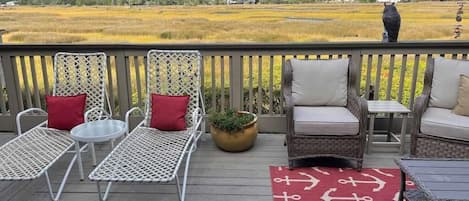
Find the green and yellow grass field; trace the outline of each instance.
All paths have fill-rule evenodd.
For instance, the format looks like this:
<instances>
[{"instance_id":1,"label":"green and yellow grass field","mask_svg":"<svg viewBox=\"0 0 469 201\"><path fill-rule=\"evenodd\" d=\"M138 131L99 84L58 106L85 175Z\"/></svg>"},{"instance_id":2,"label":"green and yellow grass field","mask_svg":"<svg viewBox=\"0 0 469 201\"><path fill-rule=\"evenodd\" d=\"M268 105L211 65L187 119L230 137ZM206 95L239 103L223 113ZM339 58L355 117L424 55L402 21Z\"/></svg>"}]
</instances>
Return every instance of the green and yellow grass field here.
<instances>
[{"instance_id":1,"label":"green and yellow grass field","mask_svg":"<svg viewBox=\"0 0 469 201\"><path fill-rule=\"evenodd\" d=\"M0 8L0 29L5 29L9 32L4 35L4 42L13 43L143 43L176 42L180 43L189 42L293 42L336 41L373 41L380 40L383 27L381 19L383 7L381 3L364 4L334 3L329 4L249 5L185 6L124 7L106 7L102 6L90 7L66 7L62 6L28 7L24 6ZM421 2L417 3L401 3L397 5L402 18L400 40L452 40L457 8L456 2ZM469 20L463 20L463 27L469 26ZM461 39L469 39L469 34L463 34Z\"/></svg>"},{"instance_id":2,"label":"green and yellow grass field","mask_svg":"<svg viewBox=\"0 0 469 201\"><path fill-rule=\"evenodd\" d=\"M133 7L67 7L63 6L31 7L22 6L16 7L0 8L0 28L8 31L2 39L7 43L181 43L244 42L293 42L358 41L380 41L383 28L381 17L383 8L382 3L365 4L332 3L328 4L255 5L177 6ZM399 3L398 8L402 19L399 40L453 40L453 33L458 5L454 2L421 2L417 3ZM262 69L262 80L259 81L257 76L253 76L254 97L263 96L257 93L260 82L263 90L267 90L272 76L275 111L280 112L279 101L280 97L281 67L279 58L275 59L271 76L266 57ZM217 60L215 69L205 68L205 85L206 103L211 107L211 93L215 92L219 100L220 89L225 89L225 97L228 93L229 81L229 69L224 70L225 84L220 83L221 74L220 65L221 61ZM383 59L383 68L381 74L381 84L379 98L384 100L389 71L389 57ZM396 56L396 67L393 72L392 99L397 99L399 78L402 62L401 56ZM403 103L407 104L409 101L412 73L408 70L404 83ZM425 64L421 62L419 66L416 94L421 94ZM365 87L366 67L364 62L362 74L361 87L363 92ZM371 76L372 85L376 77L376 60L374 60ZM461 40L469 40L469 34L463 31ZM247 88L249 79L244 79L245 95L247 96ZM254 65L252 75L258 75L258 66ZM469 20L463 19L463 28L469 26ZM407 62L407 69L413 69L413 63ZM244 77L249 78L247 65L246 64ZM215 86L212 90L212 75L215 75ZM264 99L263 107L268 108L268 100ZM136 94L132 94L133 103L137 101ZM206 66L210 66L210 61L206 60ZM255 57L253 63L258 64ZM51 61L46 62L51 66ZM136 79L134 74L132 80Z\"/></svg>"}]
</instances>

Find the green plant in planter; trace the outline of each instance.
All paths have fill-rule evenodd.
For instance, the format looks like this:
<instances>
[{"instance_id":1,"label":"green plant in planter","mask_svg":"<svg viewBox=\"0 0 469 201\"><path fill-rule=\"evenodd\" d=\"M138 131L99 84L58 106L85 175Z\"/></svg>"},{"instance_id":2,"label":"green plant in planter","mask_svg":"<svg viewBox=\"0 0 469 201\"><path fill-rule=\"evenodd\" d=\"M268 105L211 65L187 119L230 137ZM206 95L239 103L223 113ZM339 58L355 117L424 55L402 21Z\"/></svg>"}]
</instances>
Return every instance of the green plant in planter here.
<instances>
[{"instance_id":1,"label":"green plant in planter","mask_svg":"<svg viewBox=\"0 0 469 201\"><path fill-rule=\"evenodd\" d=\"M210 112L209 116L209 120L213 126L219 129L229 133L233 133L242 130L244 126L254 120L255 116L251 114L247 113L239 113L232 109L228 109L223 112Z\"/></svg>"}]
</instances>

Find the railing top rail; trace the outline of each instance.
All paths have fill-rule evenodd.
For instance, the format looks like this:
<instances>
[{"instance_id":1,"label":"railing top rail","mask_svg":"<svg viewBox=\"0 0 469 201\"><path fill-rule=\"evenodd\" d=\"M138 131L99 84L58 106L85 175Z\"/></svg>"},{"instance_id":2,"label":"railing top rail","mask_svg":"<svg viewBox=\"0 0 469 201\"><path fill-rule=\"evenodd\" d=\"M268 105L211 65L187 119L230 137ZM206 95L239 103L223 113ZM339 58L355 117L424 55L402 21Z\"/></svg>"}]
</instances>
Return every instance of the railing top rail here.
<instances>
[{"instance_id":1,"label":"railing top rail","mask_svg":"<svg viewBox=\"0 0 469 201\"><path fill-rule=\"evenodd\" d=\"M365 42L361 41L356 42L328 42L306 43L294 43L290 42L280 43L169 43L147 44L0 44L0 52L7 51L45 51L49 50L72 51L78 51L97 50L104 51L123 50L121 49L129 50L146 51L150 49L165 49L169 50L174 49L191 49L205 51L233 51L242 50L246 51L253 50L261 51L270 50L322 50L326 49L331 50L371 49L386 49L390 50L395 49L414 49L437 48L442 49L465 48L469 48L469 41L408 41L393 43L385 43L374 41Z\"/></svg>"}]
</instances>

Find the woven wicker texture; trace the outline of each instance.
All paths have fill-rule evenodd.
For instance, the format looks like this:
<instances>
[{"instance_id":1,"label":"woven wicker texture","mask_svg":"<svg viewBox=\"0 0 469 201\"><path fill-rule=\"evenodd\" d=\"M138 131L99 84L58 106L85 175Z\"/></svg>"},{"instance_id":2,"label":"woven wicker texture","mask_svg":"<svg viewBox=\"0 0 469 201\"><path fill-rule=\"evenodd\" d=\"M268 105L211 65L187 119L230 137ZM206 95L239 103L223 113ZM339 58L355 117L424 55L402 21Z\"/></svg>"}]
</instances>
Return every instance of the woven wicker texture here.
<instances>
[{"instance_id":1,"label":"woven wicker texture","mask_svg":"<svg viewBox=\"0 0 469 201\"><path fill-rule=\"evenodd\" d=\"M178 96L185 95L190 95L190 100L186 116L186 122L189 127L192 126L191 117L193 111L199 107L199 90L200 86L199 75L201 59L199 51L165 51L153 50L148 53L148 69L147 74L148 78L147 89L147 96L151 98L150 94L153 93ZM149 125L149 121L151 116L151 102L149 98L145 99L147 104L146 111L146 125Z\"/></svg>"},{"instance_id":2,"label":"woven wicker texture","mask_svg":"<svg viewBox=\"0 0 469 201\"><path fill-rule=\"evenodd\" d=\"M442 137L432 136L421 132L421 119L429 103L429 99L431 91L432 82L434 69L434 61L432 58L427 64L424 80L424 88L421 96L416 99L413 110L414 114L413 122L414 124L411 134L411 157L428 158L469 158L469 141L446 138Z\"/></svg>"},{"instance_id":3,"label":"woven wicker texture","mask_svg":"<svg viewBox=\"0 0 469 201\"><path fill-rule=\"evenodd\" d=\"M0 150L0 180L25 180L34 179L38 177L56 160L64 153L73 146L74 142L70 137L67 131L63 131L39 127L34 129L33 129L2 146Z\"/></svg>"},{"instance_id":4,"label":"woven wicker texture","mask_svg":"<svg viewBox=\"0 0 469 201\"><path fill-rule=\"evenodd\" d=\"M58 96L68 96L86 93L87 94L86 103L86 110L93 108L99 108L104 109L105 100L105 86L106 64L106 55L103 53L57 53L55 57L54 86L54 94ZM90 114L89 120L97 120L101 114L99 110Z\"/></svg>"},{"instance_id":5,"label":"woven wicker texture","mask_svg":"<svg viewBox=\"0 0 469 201\"><path fill-rule=\"evenodd\" d=\"M367 105L366 100L357 96L356 89L358 85L356 71L352 70L349 63L349 68L347 94L347 104L346 108L359 120L359 132L355 135L340 136L330 135L303 135L295 133L293 115L292 86L292 82L293 78L292 71L293 70L291 62L287 60L284 70L283 85L283 95L285 99L285 107L287 119L287 138L286 143L288 147L288 153L289 167L294 168L294 161L300 159L322 157L334 157L355 160L357 163L356 167L359 171L362 167L363 157L366 137L365 139L367 120Z\"/></svg>"},{"instance_id":6,"label":"woven wicker texture","mask_svg":"<svg viewBox=\"0 0 469 201\"><path fill-rule=\"evenodd\" d=\"M150 182L163 182L170 181L174 178L181 155L188 141L190 133L186 131L170 132L160 131L152 128L138 127L122 142L119 145L89 176L90 180L97 181L127 181Z\"/></svg>"}]
</instances>

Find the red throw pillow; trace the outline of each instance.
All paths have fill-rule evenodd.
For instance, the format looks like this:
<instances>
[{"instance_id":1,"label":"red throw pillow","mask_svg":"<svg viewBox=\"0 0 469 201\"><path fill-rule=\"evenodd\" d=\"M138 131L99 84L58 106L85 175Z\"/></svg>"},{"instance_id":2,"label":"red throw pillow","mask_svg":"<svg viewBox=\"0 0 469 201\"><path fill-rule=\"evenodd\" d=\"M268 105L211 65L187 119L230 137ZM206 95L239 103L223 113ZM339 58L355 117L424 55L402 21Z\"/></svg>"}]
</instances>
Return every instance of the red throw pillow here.
<instances>
[{"instance_id":1,"label":"red throw pillow","mask_svg":"<svg viewBox=\"0 0 469 201\"><path fill-rule=\"evenodd\" d=\"M187 111L187 107L189 102L189 96L168 96L156 94L151 94L152 98L152 111L151 118L150 127L166 131L178 131L186 129L186 125L185 116Z\"/></svg>"},{"instance_id":2,"label":"red throw pillow","mask_svg":"<svg viewBox=\"0 0 469 201\"><path fill-rule=\"evenodd\" d=\"M74 96L46 96L46 100L48 115L48 128L54 128L62 130L70 130L74 127L84 122L84 115L86 100L86 94L82 94Z\"/></svg>"}]
</instances>

